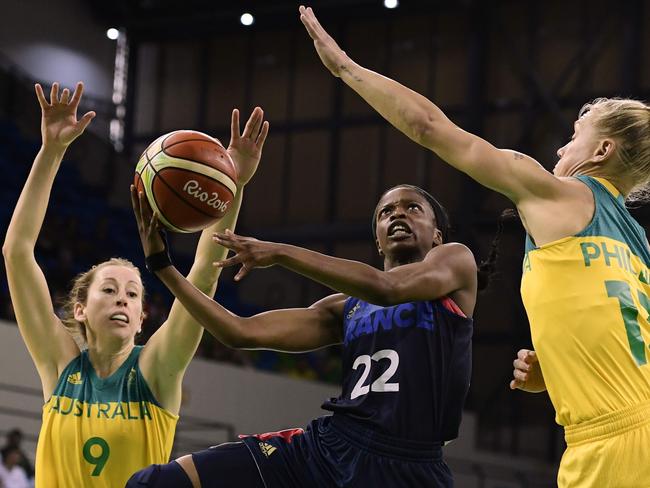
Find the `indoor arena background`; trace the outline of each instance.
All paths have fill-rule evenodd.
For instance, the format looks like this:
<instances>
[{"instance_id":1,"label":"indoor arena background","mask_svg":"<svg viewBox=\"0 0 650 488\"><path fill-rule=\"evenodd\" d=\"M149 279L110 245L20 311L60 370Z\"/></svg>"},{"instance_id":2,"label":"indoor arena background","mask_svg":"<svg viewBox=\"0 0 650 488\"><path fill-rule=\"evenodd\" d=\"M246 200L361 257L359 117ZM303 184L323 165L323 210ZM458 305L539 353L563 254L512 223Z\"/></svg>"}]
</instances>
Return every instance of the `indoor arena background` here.
<instances>
[{"instance_id":1,"label":"indoor arena background","mask_svg":"<svg viewBox=\"0 0 650 488\"><path fill-rule=\"evenodd\" d=\"M298 17L298 3L282 1L134 0L97 1L91 0L3 2L0 26L0 231L2 237L40 142L39 109L32 89L35 81L48 88L54 80L72 88L79 79L87 85L81 111L95 110L98 118L69 151L58 176L36 253L56 298L65 294L71 278L94 263L118 254L143 267L143 258L127 192L139 153L157 136L175 129L196 129L228 142L231 108L240 107L244 121L254 106L261 105L271 126L259 171L246 190L237 232L262 239L296 244L333 255L381 265L369 226L375 203L383 190L401 182L425 187L449 209L456 239L470 247L479 261L487 256L501 213L512 205L503 197L476 184L388 125L374 110L322 66ZM531 154L550 170L557 160L556 151L571 137L573 121L583 103L600 96L620 96L650 100L650 0L595 1L401 1L396 9L386 9L380 0L321 0L310 3L324 25L356 62L395 79L433 100L460 126L499 146ZM473 376L460 439L446 450L459 487L552 487L564 442L546 394L529 394L508 389L516 350L531 346L528 325L518 290L525 234L518 219L505 219L497 273L488 290L480 294L475 317ZM182 408L175 455L223 441L241 432L273 430L300 425L319 414L320 401L336 393L340 374L339 350L335 348L300 355L231 351L207 335L188 374L186 407ZM42 404L36 372L17 333L3 269L0 290L0 436L17 426L24 430L26 450L33 455ZM256 270L238 284L232 283L233 270L222 273L217 300L241 315L273 308L307 306L327 294L329 290L280 268ZM163 321L172 296L149 274L144 276L149 295L147 336ZM196 236L173 236L172 253L181 270L189 270ZM650 211L641 207L631 212L647 228ZM249 27L239 21L245 11L255 16ZM110 27L120 30L116 41L105 35Z\"/></svg>"}]
</instances>

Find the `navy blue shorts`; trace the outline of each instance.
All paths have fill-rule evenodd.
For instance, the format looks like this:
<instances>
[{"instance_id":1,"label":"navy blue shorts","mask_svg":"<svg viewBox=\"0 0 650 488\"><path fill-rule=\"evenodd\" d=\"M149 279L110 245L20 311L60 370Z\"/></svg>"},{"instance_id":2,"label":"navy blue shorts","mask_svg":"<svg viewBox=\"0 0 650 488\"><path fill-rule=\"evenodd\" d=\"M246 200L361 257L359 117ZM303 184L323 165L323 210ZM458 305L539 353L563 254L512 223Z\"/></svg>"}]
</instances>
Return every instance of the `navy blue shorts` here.
<instances>
[{"instance_id":1,"label":"navy blue shorts","mask_svg":"<svg viewBox=\"0 0 650 488\"><path fill-rule=\"evenodd\" d=\"M356 488L380 487L385 488L448 488L453 487L453 480L450 470L442 458L441 444L428 444L398 440L382 435L340 415L317 418L305 430L301 429L244 437L241 443L230 443L192 454L203 488L229 486L275 488L331 488L335 487ZM241 477L243 466L248 466L247 472L256 476ZM231 477L240 484L223 484Z\"/></svg>"}]
</instances>

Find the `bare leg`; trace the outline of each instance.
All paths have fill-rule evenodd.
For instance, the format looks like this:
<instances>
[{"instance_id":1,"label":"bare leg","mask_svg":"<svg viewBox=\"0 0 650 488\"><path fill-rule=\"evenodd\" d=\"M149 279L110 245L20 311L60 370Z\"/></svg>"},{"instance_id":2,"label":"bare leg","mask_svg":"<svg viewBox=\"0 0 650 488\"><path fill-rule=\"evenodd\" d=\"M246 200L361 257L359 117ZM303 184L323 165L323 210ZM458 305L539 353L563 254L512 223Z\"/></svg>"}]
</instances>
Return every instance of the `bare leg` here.
<instances>
[{"instance_id":1,"label":"bare leg","mask_svg":"<svg viewBox=\"0 0 650 488\"><path fill-rule=\"evenodd\" d=\"M194 464L191 453L176 459L176 462L181 466L188 476L192 482L194 488L201 488L201 484L198 473Z\"/></svg>"}]
</instances>

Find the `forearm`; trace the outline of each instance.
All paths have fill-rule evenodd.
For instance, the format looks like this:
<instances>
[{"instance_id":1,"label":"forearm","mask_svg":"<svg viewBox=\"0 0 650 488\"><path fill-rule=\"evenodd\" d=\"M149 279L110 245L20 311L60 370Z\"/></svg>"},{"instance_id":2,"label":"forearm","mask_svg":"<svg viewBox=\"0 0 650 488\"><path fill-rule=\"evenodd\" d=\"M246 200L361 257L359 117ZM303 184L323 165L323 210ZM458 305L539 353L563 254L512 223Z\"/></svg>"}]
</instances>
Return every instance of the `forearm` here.
<instances>
[{"instance_id":1,"label":"forearm","mask_svg":"<svg viewBox=\"0 0 650 488\"><path fill-rule=\"evenodd\" d=\"M204 293L189 281L185 279L175 267L171 266L161 270L156 273L158 277L198 324L207 330L224 344L234 347L241 342L242 319L227 310Z\"/></svg>"},{"instance_id":2,"label":"forearm","mask_svg":"<svg viewBox=\"0 0 650 488\"><path fill-rule=\"evenodd\" d=\"M20 196L8 227L3 250L5 254L22 250L32 252L44 220L53 183L65 151L65 147L42 146L34 161L29 176Z\"/></svg>"},{"instance_id":3,"label":"forearm","mask_svg":"<svg viewBox=\"0 0 650 488\"><path fill-rule=\"evenodd\" d=\"M389 300L391 285L391 277L386 273L366 264L355 261L332 257L303 248L282 244L277 244L277 264L322 284L334 290L349 296L353 296L372 303L381 304L386 304Z\"/></svg>"},{"instance_id":4,"label":"forearm","mask_svg":"<svg viewBox=\"0 0 650 488\"><path fill-rule=\"evenodd\" d=\"M204 293L211 297L214 296L217 285L217 281L221 272L221 268L213 266L213 262L225 259L228 253L228 249L222 246L215 244L212 237L215 232L222 232L229 229L234 231L241 206L244 190L243 186L238 190L229 212L219 221L203 231L198 243L194 262L187 279Z\"/></svg>"},{"instance_id":5,"label":"forearm","mask_svg":"<svg viewBox=\"0 0 650 488\"><path fill-rule=\"evenodd\" d=\"M381 115L394 126L414 141L428 148L431 144L432 128L436 122L450 123L448 119L442 111L433 103L425 97L399 83L396 81L358 65L348 58L347 62L340 67L340 78L355 91Z\"/></svg>"}]
</instances>

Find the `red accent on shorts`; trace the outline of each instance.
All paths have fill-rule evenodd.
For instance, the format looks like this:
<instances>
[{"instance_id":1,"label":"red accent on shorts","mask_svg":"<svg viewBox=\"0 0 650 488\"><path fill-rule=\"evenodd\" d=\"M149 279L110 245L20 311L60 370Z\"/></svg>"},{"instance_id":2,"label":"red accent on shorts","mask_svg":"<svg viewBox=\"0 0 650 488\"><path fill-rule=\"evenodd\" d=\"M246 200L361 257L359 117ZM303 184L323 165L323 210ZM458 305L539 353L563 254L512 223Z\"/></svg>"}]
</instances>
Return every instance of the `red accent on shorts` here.
<instances>
[{"instance_id":1,"label":"red accent on shorts","mask_svg":"<svg viewBox=\"0 0 650 488\"><path fill-rule=\"evenodd\" d=\"M292 437L296 435L300 435L304 434L304 429L300 428L293 429L288 429L279 431L260 434L246 435L239 435L238 438L242 439L248 437L253 437L257 438L262 441L266 441L270 438L278 437L282 437L287 443L291 443Z\"/></svg>"},{"instance_id":2,"label":"red accent on shorts","mask_svg":"<svg viewBox=\"0 0 650 488\"><path fill-rule=\"evenodd\" d=\"M468 318L467 317L457 304L450 298L448 297L444 297L440 299L440 301L445 308L451 312L456 314L464 318Z\"/></svg>"}]
</instances>

